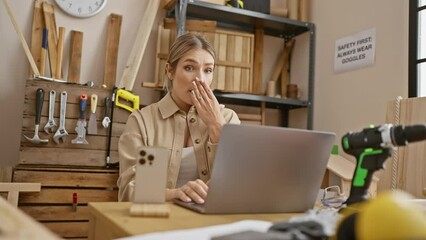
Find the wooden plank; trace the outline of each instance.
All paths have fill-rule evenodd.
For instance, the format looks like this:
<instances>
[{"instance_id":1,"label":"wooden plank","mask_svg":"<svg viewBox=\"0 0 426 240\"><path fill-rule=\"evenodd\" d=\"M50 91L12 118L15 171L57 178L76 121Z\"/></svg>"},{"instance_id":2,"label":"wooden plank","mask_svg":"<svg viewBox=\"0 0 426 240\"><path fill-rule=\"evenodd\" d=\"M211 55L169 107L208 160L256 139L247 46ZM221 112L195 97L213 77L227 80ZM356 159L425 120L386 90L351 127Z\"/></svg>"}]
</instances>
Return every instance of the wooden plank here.
<instances>
[{"instance_id":1,"label":"wooden plank","mask_svg":"<svg viewBox=\"0 0 426 240\"><path fill-rule=\"evenodd\" d=\"M176 4L176 0L162 0L162 7L166 10L170 10L170 9L174 8L175 4Z\"/></svg>"},{"instance_id":2,"label":"wooden plank","mask_svg":"<svg viewBox=\"0 0 426 240\"><path fill-rule=\"evenodd\" d=\"M224 33L218 33L219 37L219 48L218 61L226 61L227 57L227 35ZM226 88L226 67L218 65L218 78L217 89L221 90L225 90Z\"/></svg>"},{"instance_id":3,"label":"wooden plank","mask_svg":"<svg viewBox=\"0 0 426 240\"><path fill-rule=\"evenodd\" d=\"M185 28L187 31L196 32L204 32L202 33L209 32L216 32L217 23L216 21L206 20L199 20L188 19L185 23ZM171 18L165 18L164 21L164 29L176 29L176 20Z\"/></svg>"},{"instance_id":4,"label":"wooden plank","mask_svg":"<svg viewBox=\"0 0 426 240\"><path fill-rule=\"evenodd\" d=\"M242 57L244 49L242 48L243 46L243 38L240 36L236 35L235 38L234 57L234 59L233 60L238 63L242 62L243 58ZM233 75L233 86L232 88L236 91L241 92L241 73L242 69L240 68L234 68Z\"/></svg>"},{"instance_id":5,"label":"wooden plank","mask_svg":"<svg viewBox=\"0 0 426 240\"><path fill-rule=\"evenodd\" d=\"M296 40L292 39L285 44L284 49L284 58L283 67L281 71L281 96L283 97L287 97L288 90L287 87L290 81L290 60L292 51L294 46L295 41Z\"/></svg>"},{"instance_id":6,"label":"wooden plank","mask_svg":"<svg viewBox=\"0 0 426 240\"><path fill-rule=\"evenodd\" d=\"M262 84L263 78L262 80L263 64L263 48L264 36L264 32L263 28L256 28L255 32L254 51L253 75L253 93L256 94L261 94L262 92Z\"/></svg>"},{"instance_id":7,"label":"wooden plank","mask_svg":"<svg viewBox=\"0 0 426 240\"><path fill-rule=\"evenodd\" d=\"M250 73L249 69L245 69L241 69L241 73L240 88L242 92L246 92L247 93L251 92L251 84L249 80L250 75L248 74ZM243 38L242 41L242 50L241 61L248 60L247 62L250 63L250 46L251 48L250 42L250 38ZM252 69L252 64L251 67L250 69Z\"/></svg>"},{"instance_id":8,"label":"wooden plank","mask_svg":"<svg viewBox=\"0 0 426 240\"><path fill-rule=\"evenodd\" d=\"M43 225L44 225L53 232L64 238L85 238L88 236L89 228L89 223L87 222L44 222Z\"/></svg>"},{"instance_id":9,"label":"wooden plank","mask_svg":"<svg viewBox=\"0 0 426 240\"><path fill-rule=\"evenodd\" d=\"M4 199L0 197L0 213L1 219L0 230L2 239L38 239L43 240L60 239L42 225L10 204Z\"/></svg>"},{"instance_id":10,"label":"wooden plank","mask_svg":"<svg viewBox=\"0 0 426 240\"><path fill-rule=\"evenodd\" d=\"M58 55L57 48L57 42L58 40L56 23L55 16L55 12L54 14L55 9L54 5L47 2L43 2L43 10L46 28L48 29L48 53L50 66L51 76L54 78L59 78L56 76L57 70L57 59Z\"/></svg>"},{"instance_id":11,"label":"wooden plank","mask_svg":"<svg viewBox=\"0 0 426 240\"><path fill-rule=\"evenodd\" d=\"M86 167L82 166L78 167L74 166L70 167L64 166L64 167L49 165L18 165L13 169L16 171L20 170L35 171L47 171L58 172L65 171L69 172L86 173L108 173L113 174L118 173L119 169L113 169L101 167L102 168L96 167Z\"/></svg>"},{"instance_id":12,"label":"wooden plank","mask_svg":"<svg viewBox=\"0 0 426 240\"><path fill-rule=\"evenodd\" d=\"M72 204L73 197L73 193L77 193L78 199L78 204L86 204L89 202L114 202L118 201L117 195L117 190L111 190L89 189L64 189L46 188L42 188L42 191L38 193L20 193L19 204L37 203L38 204L42 203L45 204Z\"/></svg>"},{"instance_id":13,"label":"wooden plank","mask_svg":"<svg viewBox=\"0 0 426 240\"><path fill-rule=\"evenodd\" d=\"M8 14L20 41L28 60L30 64L32 70L35 74L36 75L40 75L39 70L35 62L27 43L24 36L17 23L14 15L9 5L7 0L3 0L4 7L5 7Z\"/></svg>"},{"instance_id":14,"label":"wooden plank","mask_svg":"<svg viewBox=\"0 0 426 240\"><path fill-rule=\"evenodd\" d=\"M57 48L57 64L56 73L54 77L55 78L59 79L63 79L62 72L63 53L63 45L65 32L65 28L63 27L59 27L59 34Z\"/></svg>"},{"instance_id":15,"label":"wooden plank","mask_svg":"<svg viewBox=\"0 0 426 240\"><path fill-rule=\"evenodd\" d=\"M42 46L43 30L45 27L42 5L42 0L35 0L34 2L33 17L32 26L31 47L31 53L34 59L36 65L40 72L41 72L40 63L41 65L41 50ZM31 68L30 70L30 74L34 74Z\"/></svg>"},{"instance_id":16,"label":"wooden plank","mask_svg":"<svg viewBox=\"0 0 426 240\"><path fill-rule=\"evenodd\" d=\"M11 183L0 183L0 192L18 191L19 192L39 192L41 188L41 184L40 183L32 182L15 182Z\"/></svg>"},{"instance_id":17,"label":"wooden plank","mask_svg":"<svg viewBox=\"0 0 426 240\"><path fill-rule=\"evenodd\" d=\"M70 58L68 72L68 82L76 83L80 83L81 60L82 59L83 37L83 32L73 30L71 31L70 46L70 55L69 53Z\"/></svg>"},{"instance_id":18,"label":"wooden plank","mask_svg":"<svg viewBox=\"0 0 426 240\"><path fill-rule=\"evenodd\" d=\"M120 36L122 20L122 16L117 14L112 13L109 18L106 49L105 64L104 75L103 86L108 89L112 89L116 83L117 69L118 55Z\"/></svg>"},{"instance_id":19,"label":"wooden plank","mask_svg":"<svg viewBox=\"0 0 426 240\"><path fill-rule=\"evenodd\" d=\"M103 150L95 150L79 149L77 152L76 149L59 149L54 152L51 148L33 147L21 148L18 164L47 164L56 165L79 166L97 166L101 167L105 166L105 160L106 152ZM118 151L111 151L111 163L118 162Z\"/></svg>"},{"instance_id":20,"label":"wooden plank","mask_svg":"<svg viewBox=\"0 0 426 240\"><path fill-rule=\"evenodd\" d=\"M166 55L168 51L169 39L169 30L167 33L161 24L158 28L157 41L157 47L156 52L158 53L156 59L156 63L155 68L156 66L155 72L154 81L154 87L157 87L164 77L165 73L165 68L162 68L161 63L162 62L164 58L160 57L160 53ZM142 82L142 86L148 86L143 84L145 83L143 82ZM165 49L166 47L167 45L167 49Z\"/></svg>"},{"instance_id":21,"label":"wooden plank","mask_svg":"<svg viewBox=\"0 0 426 240\"><path fill-rule=\"evenodd\" d=\"M124 88L129 91L132 91L133 87L140 65L151 31L153 27L153 24L157 14L160 3L160 0L152 0L148 1L148 5L145 10L142 16L141 22L139 26L138 33L133 46L122 76L119 85L118 83L118 88Z\"/></svg>"},{"instance_id":22,"label":"wooden plank","mask_svg":"<svg viewBox=\"0 0 426 240\"><path fill-rule=\"evenodd\" d=\"M89 214L88 207L82 205L77 207L75 212L72 206L19 206L19 209L26 213L38 221L76 221L89 220Z\"/></svg>"},{"instance_id":23,"label":"wooden plank","mask_svg":"<svg viewBox=\"0 0 426 240\"><path fill-rule=\"evenodd\" d=\"M117 186L118 173L86 173L62 171L40 171L18 170L14 170L13 180L14 182L29 183L35 182L40 183L44 187L86 187L109 188L116 188Z\"/></svg>"},{"instance_id":24,"label":"wooden plank","mask_svg":"<svg viewBox=\"0 0 426 240\"><path fill-rule=\"evenodd\" d=\"M261 121L262 118L260 114L255 114L241 113L237 113L238 116L240 120L246 120L257 121Z\"/></svg>"}]
</instances>

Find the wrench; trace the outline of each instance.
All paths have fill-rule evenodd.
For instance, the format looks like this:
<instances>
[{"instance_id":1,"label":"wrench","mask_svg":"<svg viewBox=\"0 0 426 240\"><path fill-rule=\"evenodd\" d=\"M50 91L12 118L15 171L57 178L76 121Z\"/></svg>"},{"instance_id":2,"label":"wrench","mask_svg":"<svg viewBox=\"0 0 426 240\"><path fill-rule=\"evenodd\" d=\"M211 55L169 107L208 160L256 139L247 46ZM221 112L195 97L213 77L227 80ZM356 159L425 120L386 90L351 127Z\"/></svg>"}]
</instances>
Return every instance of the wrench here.
<instances>
[{"instance_id":1,"label":"wrench","mask_svg":"<svg viewBox=\"0 0 426 240\"><path fill-rule=\"evenodd\" d=\"M62 91L61 93L60 112L60 118L59 127L53 137L54 141L58 144L60 144L60 140L65 141L65 140L68 135L67 131L65 129L65 121L66 111L67 97L67 93L66 91Z\"/></svg>"},{"instance_id":2,"label":"wrench","mask_svg":"<svg viewBox=\"0 0 426 240\"><path fill-rule=\"evenodd\" d=\"M55 127L57 126L54 120L54 114L55 104L56 92L55 90L51 90L49 96L49 118L44 128L44 131L48 134L50 133L48 132L53 132Z\"/></svg>"}]
</instances>

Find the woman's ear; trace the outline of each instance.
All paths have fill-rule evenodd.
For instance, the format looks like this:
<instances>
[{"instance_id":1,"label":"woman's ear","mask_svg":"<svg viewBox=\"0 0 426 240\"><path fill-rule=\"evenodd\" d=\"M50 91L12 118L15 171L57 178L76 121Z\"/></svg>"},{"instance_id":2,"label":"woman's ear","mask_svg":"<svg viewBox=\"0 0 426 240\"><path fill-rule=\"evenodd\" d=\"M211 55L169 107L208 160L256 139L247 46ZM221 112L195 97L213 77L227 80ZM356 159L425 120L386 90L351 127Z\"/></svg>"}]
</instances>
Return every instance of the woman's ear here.
<instances>
[{"instance_id":1,"label":"woman's ear","mask_svg":"<svg viewBox=\"0 0 426 240\"><path fill-rule=\"evenodd\" d=\"M165 67L165 71L167 76L169 80L173 80L173 70L170 64L168 63L166 63Z\"/></svg>"}]
</instances>

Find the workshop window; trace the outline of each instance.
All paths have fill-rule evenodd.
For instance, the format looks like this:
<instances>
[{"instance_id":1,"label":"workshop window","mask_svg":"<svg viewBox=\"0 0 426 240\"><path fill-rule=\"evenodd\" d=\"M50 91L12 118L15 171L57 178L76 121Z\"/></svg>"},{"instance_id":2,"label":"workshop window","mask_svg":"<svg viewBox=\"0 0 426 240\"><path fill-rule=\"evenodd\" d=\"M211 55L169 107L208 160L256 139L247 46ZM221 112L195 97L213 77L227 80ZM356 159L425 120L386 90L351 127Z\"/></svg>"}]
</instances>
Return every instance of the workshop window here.
<instances>
[{"instance_id":1,"label":"workshop window","mask_svg":"<svg viewBox=\"0 0 426 240\"><path fill-rule=\"evenodd\" d=\"M409 1L409 94L408 92L409 97L422 97L426 96L426 0L418 0L414 1Z\"/></svg>"}]
</instances>

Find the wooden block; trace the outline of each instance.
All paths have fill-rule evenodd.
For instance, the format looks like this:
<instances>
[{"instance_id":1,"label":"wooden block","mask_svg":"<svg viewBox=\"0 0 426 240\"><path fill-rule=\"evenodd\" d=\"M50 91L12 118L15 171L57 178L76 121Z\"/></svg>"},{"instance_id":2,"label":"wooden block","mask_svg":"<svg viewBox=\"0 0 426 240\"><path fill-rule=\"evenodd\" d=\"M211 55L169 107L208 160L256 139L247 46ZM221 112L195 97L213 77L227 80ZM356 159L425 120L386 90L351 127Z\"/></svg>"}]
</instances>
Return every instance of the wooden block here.
<instances>
[{"instance_id":1,"label":"wooden block","mask_svg":"<svg viewBox=\"0 0 426 240\"><path fill-rule=\"evenodd\" d=\"M41 64L41 52L42 44L43 30L45 27L42 5L42 0L35 0L34 2L33 19L32 26L31 47L31 53L33 57L37 67L41 73L40 62ZM30 68L30 74L34 74Z\"/></svg>"},{"instance_id":2,"label":"wooden block","mask_svg":"<svg viewBox=\"0 0 426 240\"><path fill-rule=\"evenodd\" d=\"M58 79L58 76L56 76L57 70L57 59L58 55L57 48L57 42L58 38L57 33L57 28L56 24L55 13L54 14L55 9L54 5L46 2L43 2L43 10L45 23L46 27L48 30L48 53L50 66L51 76L54 78Z\"/></svg>"},{"instance_id":3,"label":"wooden block","mask_svg":"<svg viewBox=\"0 0 426 240\"><path fill-rule=\"evenodd\" d=\"M255 32L254 53L253 74L253 85L252 89L254 94L261 94L262 92L262 83L263 61L263 48L264 36L264 32L263 28L256 28Z\"/></svg>"},{"instance_id":4,"label":"wooden block","mask_svg":"<svg viewBox=\"0 0 426 240\"><path fill-rule=\"evenodd\" d=\"M139 203L136 203L132 204L129 210L131 216L136 217L157 217L168 218L170 213L170 210L168 205L164 203L165 204L150 204L146 203L146 204Z\"/></svg>"},{"instance_id":5,"label":"wooden block","mask_svg":"<svg viewBox=\"0 0 426 240\"><path fill-rule=\"evenodd\" d=\"M83 39L83 32L73 30L72 32L71 30L70 51L70 58L68 72L68 82L76 83L80 83L80 77L81 61L82 57Z\"/></svg>"},{"instance_id":6,"label":"wooden block","mask_svg":"<svg viewBox=\"0 0 426 240\"><path fill-rule=\"evenodd\" d=\"M117 14L111 14L109 20L108 27L105 62L104 77L103 84L107 89L111 89L116 85L117 67L118 55L120 35L121 29L122 20L122 16Z\"/></svg>"}]
</instances>

